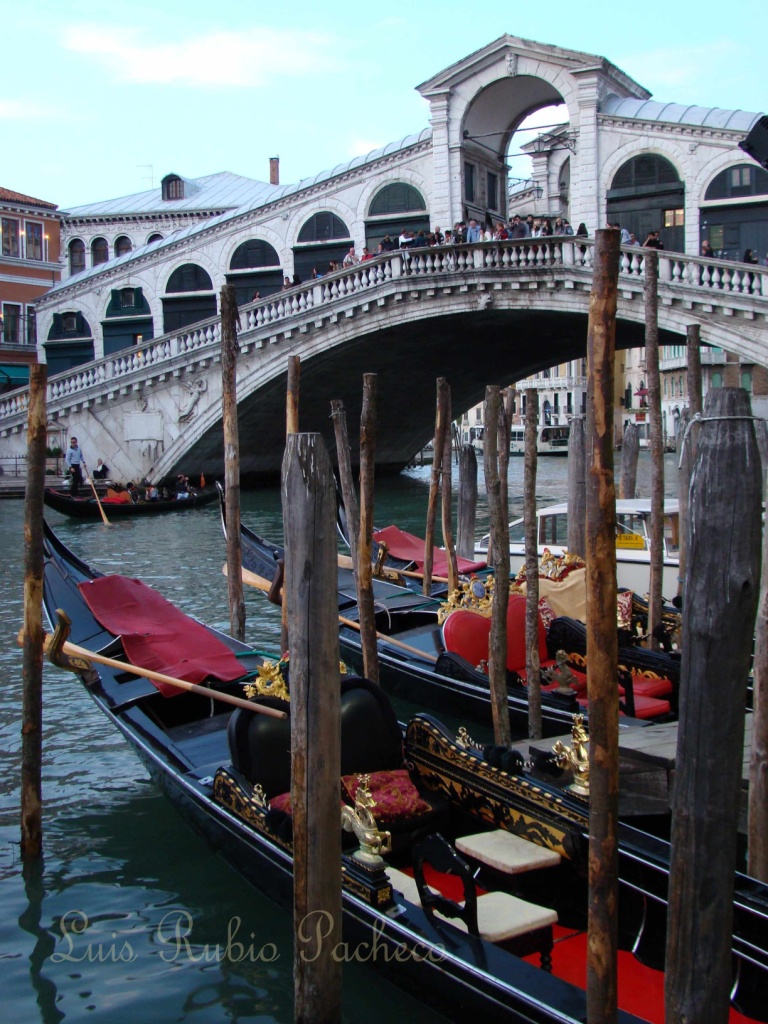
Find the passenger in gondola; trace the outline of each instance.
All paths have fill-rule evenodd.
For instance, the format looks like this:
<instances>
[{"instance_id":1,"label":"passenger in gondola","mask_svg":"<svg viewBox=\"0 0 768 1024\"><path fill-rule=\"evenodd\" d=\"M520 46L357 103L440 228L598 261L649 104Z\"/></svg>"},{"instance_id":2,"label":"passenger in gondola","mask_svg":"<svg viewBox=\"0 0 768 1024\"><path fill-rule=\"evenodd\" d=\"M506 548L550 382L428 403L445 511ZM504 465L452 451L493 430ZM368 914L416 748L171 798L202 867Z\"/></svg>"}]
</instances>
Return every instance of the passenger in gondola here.
<instances>
[{"instance_id":1,"label":"passenger in gondola","mask_svg":"<svg viewBox=\"0 0 768 1024\"><path fill-rule=\"evenodd\" d=\"M159 500L160 496L159 491L157 487L154 483L148 482L146 490L146 500L149 502L155 502Z\"/></svg>"},{"instance_id":2,"label":"passenger in gondola","mask_svg":"<svg viewBox=\"0 0 768 1024\"><path fill-rule=\"evenodd\" d=\"M182 474L178 474L176 482L176 500L189 500L189 489L188 478Z\"/></svg>"}]
</instances>

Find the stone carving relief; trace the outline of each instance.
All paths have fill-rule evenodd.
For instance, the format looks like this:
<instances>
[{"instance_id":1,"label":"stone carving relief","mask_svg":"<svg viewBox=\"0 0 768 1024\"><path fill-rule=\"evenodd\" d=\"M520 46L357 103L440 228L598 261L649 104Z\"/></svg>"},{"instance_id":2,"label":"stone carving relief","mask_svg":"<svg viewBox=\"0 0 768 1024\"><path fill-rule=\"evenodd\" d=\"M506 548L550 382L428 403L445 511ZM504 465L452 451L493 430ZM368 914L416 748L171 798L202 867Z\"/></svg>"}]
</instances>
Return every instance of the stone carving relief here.
<instances>
[{"instance_id":1,"label":"stone carving relief","mask_svg":"<svg viewBox=\"0 0 768 1024\"><path fill-rule=\"evenodd\" d=\"M508 53L506 59L506 69L508 76L513 77L517 76L518 72L518 55L514 53Z\"/></svg>"},{"instance_id":2,"label":"stone carving relief","mask_svg":"<svg viewBox=\"0 0 768 1024\"><path fill-rule=\"evenodd\" d=\"M180 405L178 419L178 423L186 423L192 418L195 412L196 406L201 396L207 391L208 383L205 379L200 378L192 382L182 384L183 399Z\"/></svg>"}]
</instances>

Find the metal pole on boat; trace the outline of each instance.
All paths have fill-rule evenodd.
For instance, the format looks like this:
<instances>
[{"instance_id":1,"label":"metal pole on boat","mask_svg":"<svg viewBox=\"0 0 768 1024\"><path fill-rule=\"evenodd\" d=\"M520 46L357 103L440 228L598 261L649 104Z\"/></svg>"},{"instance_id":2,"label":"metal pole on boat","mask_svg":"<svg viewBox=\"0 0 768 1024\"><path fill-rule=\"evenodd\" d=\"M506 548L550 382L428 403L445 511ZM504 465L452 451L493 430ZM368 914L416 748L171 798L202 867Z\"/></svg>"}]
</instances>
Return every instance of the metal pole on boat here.
<instances>
[{"instance_id":1,"label":"metal pole on boat","mask_svg":"<svg viewBox=\"0 0 768 1024\"><path fill-rule=\"evenodd\" d=\"M335 523L335 485L330 462L321 434L289 434L282 467L282 495L286 550L285 590L291 639L291 742L294 891L294 1021L306 1024L338 1024L341 1019L342 960L332 954L341 938L340 718L340 704Z\"/></svg>"},{"instance_id":2,"label":"metal pole on boat","mask_svg":"<svg viewBox=\"0 0 768 1024\"><path fill-rule=\"evenodd\" d=\"M585 416L580 415L572 417L570 424L568 459L568 529L567 542L568 552L584 557L586 546L586 453Z\"/></svg>"},{"instance_id":3,"label":"metal pole on boat","mask_svg":"<svg viewBox=\"0 0 768 1024\"><path fill-rule=\"evenodd\" d=\"M442 396L448 385L446 378L439 377L436 386L436 410L433 460L432 464L425 535L423 593L428 596L432 589L433 556L435 541L435 528L438 500L441 491L440 484L444 458L445 434L448 427L444 419L445 407Z\"/></svg>"},{"instance_id":4,"label":"metal pole on boat","mask_svg":"<svg viewBox=\"0 0 768 1024\"><path fill-rule=\"evenodd\" d=\"M621 233L616 229L600 229L595 235L593 284L590 299L587 347L588 367L587 424L588 466L586 520L587 629L590 759L589 912L588 923L587 1017L591 1024L607 1024L617 1019L618 797L618 647L616 617L616 527L613 446L614 368L617 296Z\"/></svg>"},{"instance_id":5,"label":"metal pole on boat","mask_svg":"<svg viewBox=\"0 0 768 1024\"><path fill-rule=\"evenodd\" d=\"M619 498L632 501L636 496L636 486L639 451L639 443L637 426L633 423L628 422L625 426L622 440L620 486Z\"/></svg>"},{"instance_id":6,"label":"metal pole on boat","mask_svg":"<svg viewBox=\"0 0 768 1024\"><path fill-rule=\"evenodd\" d=\"M236 388L236 363L238 351L237 330L239 320L236 293L234 285L225 285L221 290L221 332L222 411L224 446L226 538L228 593L231 636L243 642L245 638L245 605L241 572L240 489L239 437Z\"/></svg>"},{"instance_id":7,"label":"metal pole on boat","mask_svg":"<svg viewBox=\"0 0 768 1024\"><path fill-rule=\"evenodd\" d=\"M509 599L509 530L507 509L502 507L498 457L498 432L501 399L499 386L487 386L484 411L484 469L490 516L490 536L494 559L494 595L489 642L489 679L495 744L508 746L511 742L506 671L507 651L507 610Z\"/></svg>"},{"instance_id":8,"label":"metal pole on boat","mask_svg":"<svg viewBox=\"0 0 768 1024\"><path fill-rule=\"evenodd\" d=\"M535 388L526 389L526 407L524 441L525 446L524 463L524 515L526 582L525 646L526 652L526 672L528 696L528 736L532 739L539 739L542 735L541 679L538 639L539 610L538 606L539 596L538 520L536 511L537 447L538 421L538 393Z\"/></svg>"},{"instance_id":9,"label":"metal pole on boat","mask_svg":"<svg viewBox=\"0 0 768 1024\"><path fill-rule=\"evenodd\" d=\"M459 480L456 553L462 558L474 559L474 550L478 488L478 469L476 452L473 445L465 444L460 448L459 463Z\"/></svg>"},{"instance_id":10,"label":"metal pole on boat","mask_svg":"<svg viewBox=\"0 0 768 1024\"><path fill-rule=\"evenodd\" d=\"M372 575L372 540L374 517L374 495L377 406L377 373L365 373L363 377L363 392L360 427L360 519L358 545L358 597L361 643L365 677L378 684L379 668Z\"/></svg>"},{"instance_id":11,"label":"metal pole on boat","mask_svg":"<svg viewBox=\"0 0 768 1024\"><path fill-rule=\"evenodd\" d=\"M449 594L458 589L458 573L452 521L452 439L451 394L450 387L446 382L439 399L442 403L441 418L445 424L442 459L441 496L441 522L443 538L447 561L448 590Z\"/></svg>"},{"instance_id":12,"label":"metal pole on boat","mask_svg":"<svg viewBox=\"0 0 768 1024\"><path fill-rule=\"evenodd\" d=\"M331 406L335 435L338 466L352 562L353 571L357 580L359 530L360 513L351 466L351 458L345 407L341 400L331 400Z\"/></svg>"},{"instance_id":13,"label":"metal pole on boat","mask_svg":"<svg viewBox=\"0 0 768 1024\"><path fill-rule=\"evenodd\" d=\"M47 364L35 364L30 367L30 378L27 435L28 440L24 530L25 551L24 610L21 771L21 852L24 859L34 859L42 853L42 795L41 776L42 754L42 698L44 634L42 620L44 554L43 547L43 500L47 436L46 392L47 388Z\"/></svg>"},{"instance_id":14,"label":"metal pole on boat","mask_svg":"<svg viewBox=\"0 0 768 1024\"><path fill-rule=\"evenodd\" d=\"M660 647L654 632L662 623L664 548L664 461L659 363L658 293L658 251L650 248L646 253L644 261L645 279L644 292L645 314L645 348L650 430L649 442L651 459L650 572L648 620L647 629L650 636L650 646L654 651Z\"/></svg>"},{"instance_id":15,"label":"metal pole on boat","mask_svg":"<svg viewBox=\"0 0 768 1024\"><path fill-rule=\"evenodd\" d=\"M740 388L713 388L706 397L690 491L688 538L680 686L680 712L672 803L671 851L667 927L665 991L665 1020L717 1024L728 1019L730 993L733 984L731 942L739 808L742 778L746 696L759 591L762 491L762 473L748 394Z\"/></svg>"}]
</instances>

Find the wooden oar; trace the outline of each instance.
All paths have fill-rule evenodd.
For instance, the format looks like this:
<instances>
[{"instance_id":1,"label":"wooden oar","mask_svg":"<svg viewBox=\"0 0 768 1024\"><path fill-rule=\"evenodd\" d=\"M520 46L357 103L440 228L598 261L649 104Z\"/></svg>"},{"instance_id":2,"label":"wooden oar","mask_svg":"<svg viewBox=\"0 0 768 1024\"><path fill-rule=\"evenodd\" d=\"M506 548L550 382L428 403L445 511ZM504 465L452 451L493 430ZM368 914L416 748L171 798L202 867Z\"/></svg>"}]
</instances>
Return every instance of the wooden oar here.
<instances>
[{"instance_id":1,"label":"wooden oar","mask_svg":"<svg viewBox=\"0 0 768 1024\"><path fill-rule=\"evenodd\" d=\"M437 662L437 656L430 654L378 631L375 636L381 641L407 651L420 657L433 662ZM247 569L243 568L242 573L243 582L268 594L272 589L272 583L268 580ZM360 627L358 623L339 614L338 618L341 623L359 631ZM227 568L226 563L222 569L222 574L227 575Z\"/></svg>"},{"instance_id":2,"label":"wooden oar","mask_svg":"<svg viewBox=\"0 0 768 1024\"><path fill-rule=\"evenodd\" d=\"M92 489L104 524L109 526L111 525L106 515L96 489L95 485L91 476L87 471L87 467L86 465L87 479Z\"/></svg>"},{"instance_id":3,"label":"wooden oar","mask_svg":"<svg viewBox=\"0 0 768 1024\"><path fill-rule=\"evenodd\" d=\"M388 571L407 577L423 580L424 574L419 572L400 569L390 566ZM353 563L351 557L340 553L337 558L339 568L353 570ZM433 582L449 583L449 581L446 577L432 576ZM379 578L374 575L374 579Z\"/></svg>"},{"instance_id":4,"label":"wooden oar","mask_svg":"<svg viewBox=\"0 0 768 1024\"><path fill-rule=\"evenodd\" d=\"M55 632L46 636L44 642L44 649L52 663L67 670L80 672L89 670L88 662L93 662L154 681L192 692L258 713L277 718L287 718L285 712L255 703L158 672L98 654L66 640L69 629L69 619L61 611L57 611L58 621ZM74 663L67 663L70 656L79 660Z\"/></svg>"}]
</instances>

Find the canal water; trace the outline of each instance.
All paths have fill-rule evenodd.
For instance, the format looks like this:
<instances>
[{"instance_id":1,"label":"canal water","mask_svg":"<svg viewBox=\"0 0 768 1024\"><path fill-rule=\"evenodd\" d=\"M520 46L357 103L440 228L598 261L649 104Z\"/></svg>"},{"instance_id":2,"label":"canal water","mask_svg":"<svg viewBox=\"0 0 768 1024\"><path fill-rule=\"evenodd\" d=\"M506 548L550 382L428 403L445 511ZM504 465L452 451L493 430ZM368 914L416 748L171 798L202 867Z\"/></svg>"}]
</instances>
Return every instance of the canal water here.
<instances>
[{"instance_id":1,"label":"canal water","mask_svg":"<svg viewBox=\"0 0 768 1024\"><path fill-rule=\"evenodd\" d=\"M127 744L92 703L75 677L46 665L44 676L44 861L24 872L19 855L21 654L15 639L22 622L23 501L0 501L0 577L5 612L0 647L0 977L3 1004L0 1019L26 1024L85 1021L108 1024L230 1021L287 1024L293 1019L291 918L245 883L186 826L152 784ZM189 614L228 630L227 583L221 572L225 551L216 507L177 516L170 515L112 524L76 522L49 511L49 521L72 550L103 572L117 572L142 578ZM367 967L352 963L344 967L344 1020L376 1024L398 1018L436 1023L445 1020L387 984ZM376 523L391 523L423 535L430 467L421 467L377 484ZM278 488L243 494L242 521L266 537L280 539L283 528ZM261 651L278 652L279 612L255 592L247 593L247 639ZM567 460L541 459L538 478L539 505L566 497ZM523 459L512 459L510 467L511 511L520 515ZM477 535L489 529L481 472ZM650 492L650 467L643 453L638 476L640 494ZM667 493L675 495L674 458L667 459Z\"/></svg>"}]
</instances>

